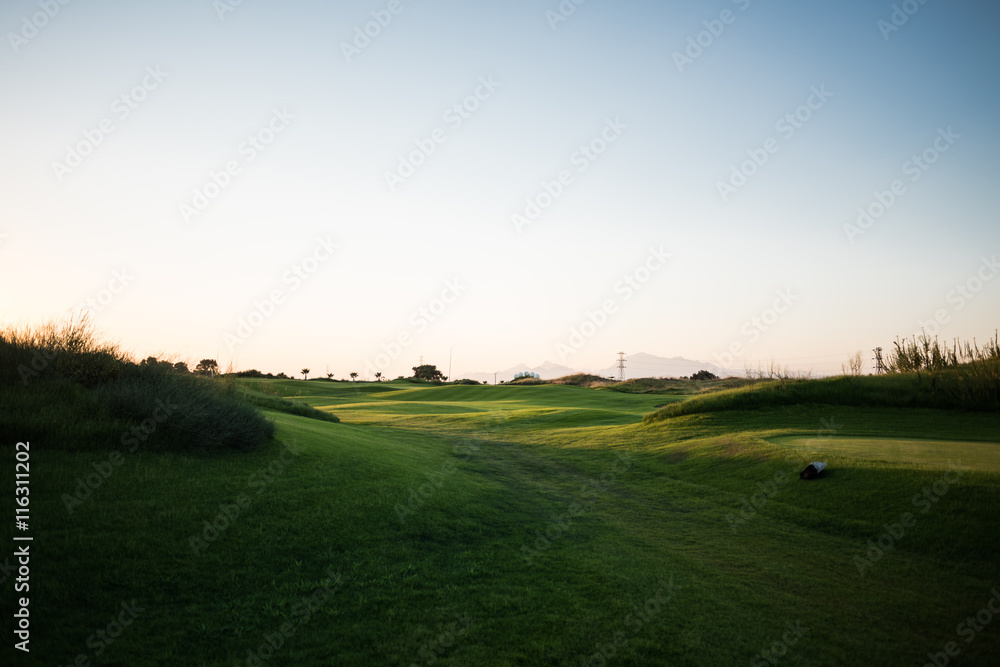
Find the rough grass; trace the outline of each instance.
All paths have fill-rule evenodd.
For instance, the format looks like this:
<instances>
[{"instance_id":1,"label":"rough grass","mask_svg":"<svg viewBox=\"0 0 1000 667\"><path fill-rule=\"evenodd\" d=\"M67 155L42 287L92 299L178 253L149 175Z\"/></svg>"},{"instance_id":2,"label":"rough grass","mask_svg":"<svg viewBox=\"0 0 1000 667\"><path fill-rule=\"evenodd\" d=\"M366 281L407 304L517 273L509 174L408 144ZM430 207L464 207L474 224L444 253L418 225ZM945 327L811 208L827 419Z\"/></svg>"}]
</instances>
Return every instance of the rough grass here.
<instances>
[{"instance_id":1,"label":"rough grass","mask_svg":"<svg viewBox=\"0 0 1000 667\"><path fill-rule=\"evenodd\" d=\"M1000 412L1000 394L992 386L992 378L980 373L971 364L930 372L896 373L877 376L844 376L810 380L775 380L759 382L747 386L694 397L684 402L670 404L644 418L644 422L650 423L683 415L730 410L756 409L789 405L812 405L867 406L909 408L933 408Z\"/></svg>"},{"instance_id":2,"label":"rough grass","mask_svg":"<svg viewBox=\"0 0 1000 667\"><path fill-rule=\"evenodd\" d=\"M233 393L227 383L158 366L136 364L114 344L101 340L88 320L44 324L34 328L8 329L0 332L0 419L13 432L30 433L40 448L91 448L112 445L134 448L153 446L172 448L230 448L247 449L259 446L274 436L274 426L259 410Z\"/></svg>"},{"instance_id":3,"label":"rough grass","mask_svg":"<svg viewBox=\"0 0 1000 667\"><path fill-rule=\"evenodd\" d=\"M614 383L613 381L603 377L585 373L577 373L546 381L558 385L567 385L587 387L606 386Z\"/></svg>"},{"instance_id":4,"label":"rough grass","mask_svg":"<svg viewBox=\"0 0 1000 667\"><path fill-rule=\"evenodd\" d=\"M645 393L682 394L686 395L716 391L724 389L742 387L753 383L753 380L738 378L728 378L704 381L652 378L636 378L608 385L608 389L629 393Z\"/></svg>"},{"instance_id":5,"label":"rough grass","mask_svg":"<svg viewBox=\"0 0 1000 667\"><path fill-rule=\"evenodd\" d=\"M255 391L244 389L239 394L242 398L260 408L339 424L340 420L335 414L319 410L304 402L290 400L275 395L271 395Z\"/></svg>"}]
</instances>

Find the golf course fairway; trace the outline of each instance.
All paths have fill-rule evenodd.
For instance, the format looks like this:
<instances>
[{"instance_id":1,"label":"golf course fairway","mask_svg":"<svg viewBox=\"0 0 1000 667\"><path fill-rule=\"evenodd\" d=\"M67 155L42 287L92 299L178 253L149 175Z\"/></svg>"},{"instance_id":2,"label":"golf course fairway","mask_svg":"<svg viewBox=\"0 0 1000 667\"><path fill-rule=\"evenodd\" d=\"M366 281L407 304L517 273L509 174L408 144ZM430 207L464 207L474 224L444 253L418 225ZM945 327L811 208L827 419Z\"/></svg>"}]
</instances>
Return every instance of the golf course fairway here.
<instances>
[{"instance_id":1,"label":"golf course fairway","mask_svg":"<svg viewBox=\"0 0 1000 667\"><path fill-rule=\"evenodd\" d=\"M341 417L339 424L268 410L277 427L275 440L253 451L167 451L156 447L155 435L137 451L89 442L31 442L31 664L182 665L923 665L950 647L960 652L954 664L995 666L1000 660L1000 618L987 610L1000 584L1000 415L974 412L809 405L690 414L643 425L642 416L679 397L567 386L464 386L256 379L242 386L311 405ZM817 481L799 481L797 472L813 459L830 465ZM12 595L13 569L3 584Z\"/></svg>"}]
</instances>

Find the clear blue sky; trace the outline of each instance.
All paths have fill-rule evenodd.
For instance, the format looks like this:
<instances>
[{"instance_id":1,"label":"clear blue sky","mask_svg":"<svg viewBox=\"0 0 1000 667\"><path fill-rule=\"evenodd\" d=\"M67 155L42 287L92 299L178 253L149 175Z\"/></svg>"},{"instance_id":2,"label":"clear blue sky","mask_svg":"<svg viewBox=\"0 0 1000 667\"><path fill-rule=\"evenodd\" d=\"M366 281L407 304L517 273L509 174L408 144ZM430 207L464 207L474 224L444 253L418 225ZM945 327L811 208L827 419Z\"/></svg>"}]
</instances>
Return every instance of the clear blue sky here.
<instances>
[{"instance_id":1,"label":"clear blue sky","mask_svg":"<svg viewBox=\"0 0 1000 667\"><path fill-rule=\"evenodd\" d=\"M209 0L156 3L70 2L46 17L37 2L11 0L2 4L0 143L0 320L8 325L61 317L85 304L98 326L139 356L160 355L283 371L404 373L420 359L445 367L452 348L456 370L485 371L548 360L583 369L610 366L619 350L702 359L738 368L768 359L823 373L837 370L849 354L910 335L938 315L940 336L982 339L1000 325L1000 224L998 97L1000 90L1000 5L930 0L894 17L891 2L584 2L568 17L557 16L560 2L244 2L235 7Z\"/></svg>"}]
</instances>

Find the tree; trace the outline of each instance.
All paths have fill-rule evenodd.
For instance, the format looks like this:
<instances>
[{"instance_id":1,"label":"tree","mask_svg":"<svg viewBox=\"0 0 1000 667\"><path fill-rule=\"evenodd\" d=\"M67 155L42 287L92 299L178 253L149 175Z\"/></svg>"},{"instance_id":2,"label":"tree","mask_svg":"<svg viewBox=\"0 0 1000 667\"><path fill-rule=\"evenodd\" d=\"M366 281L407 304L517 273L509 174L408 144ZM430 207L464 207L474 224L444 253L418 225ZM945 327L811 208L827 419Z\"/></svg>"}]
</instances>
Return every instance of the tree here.
<instances>
[{"instance_id":1,"label":"tree","mask_svg":"<svg viewBox=\"0 0 1000 667\"><path fill-rule=\"evenodd\" d=\"M376 372L374 375L375 378L377 382L380 382L382 377L382 373L380 372Z\"/></svg>"},{"instance_id":2,"label":"tree","mask_svg":"<svg viewBox=\"0 0 1000 667\"><path fill-rule=\"evenodd\" d=\"M331 380L333 379L334 373L330 372L327 373L327 378Z\"/></svg>"},{"instance_id":3,"label":"tree","mask_svg":"<svg viewBox=\"0 0 1000 667\"><path fill-rule=\"evenodd\" d=\"M202 359L197 365L194 372L201 375L216 375L219 371L218 363L213 359Z\"/></svg>"},{"instance_id":4,"label":"tree","mask_svg":"<svg viewBox=\"0 0 1000 667\"><path fill-rule=\"evenodd\" d=\"M308 368L302 368L301 371L303 375L305 380L309 379L308 378L308 374L311 370Z\"/></svg>"},{"instance_id":5,"label":"tree","mask_svg":"<svg viewBox=\"0 0 1000 667\"><path fill-rule=\"evenodd\" d=\"M860 376L863 367L864 357L864 352L860 350L848 358L847 364L842 364L842 372L846 375Z\"/></svg>"},{"instance_id":6,"label":"tree","mask_svg":"<svg viewBox=\"0 0 1000 667\"><path fill-rule=\"evenodd\" d=\"M433 381L444 379L441 371L437 369L435 365L427 364L411 368L414 372L414 378L419 379Z\"/></svg>"},{"instance_id":7,"label":"tree","mask_svg":"<svg viewBox=\"0 0 1000 667\"><path fill-rule=\"evenodd\" d=\"M352 372L351 371L350 376L352 379L352 381L356 381L357 376L358 378L358 373L356 372Z\"/></svg>"},{"instance_id":8,"label":"tree","mask_svg":"<svg viewBox=\"0 0 1000 667\"><path fill-rule=\"evenodd\" d=\"M141 366L147 366L153 368L158 368L162 370L173 370L175 365L171 362L166 360L158 360L155 356L150 356L143 360L138 364Z\"/></svg>"},{"instance_id":9,"label":"tree","mask_svg":"<svg viewBox=\"0 0 1000 667\"><path fill-rule=\"evenodd\" d=\"M691 376L691 380L701 381L702 380L709 380L718 379L718 376L706 370L700 370Z\"/></svg>"},{"instance_id":10,"label":"tree","mask_svg":"<svg viewBox=\"0 0 1000 667\"><path fill-rule=\"evenodd\" d=\"M177 372L182 373L188 373L189 371L188 367L186 362L181 361L177 362L173 365L173 369Z\"/></svg>"}]
</instances>

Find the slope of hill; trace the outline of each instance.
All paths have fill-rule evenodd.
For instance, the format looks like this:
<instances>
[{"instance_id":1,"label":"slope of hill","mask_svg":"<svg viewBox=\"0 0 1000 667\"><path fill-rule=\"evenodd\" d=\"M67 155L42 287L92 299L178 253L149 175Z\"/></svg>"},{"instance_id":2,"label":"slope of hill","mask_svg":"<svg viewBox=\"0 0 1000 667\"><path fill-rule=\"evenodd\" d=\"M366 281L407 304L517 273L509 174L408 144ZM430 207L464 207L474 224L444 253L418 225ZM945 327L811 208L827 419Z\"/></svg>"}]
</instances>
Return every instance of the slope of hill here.
<instances>
[{"instance_id":1,"label":"slope of hill","mask_svg":"<svg viewBox=\"0 0 1000 667\"><path fill-rule=\"evenodd\" d=\"M246 383L256 389L341 416L340 425L272 412L278 439L256 451L207 455L141 450L105 465L93 451L32 450L31 513L33 583L41 583L31 607L32 657L48 664L65 664L77 655L117 664L411 664L624 664L725 665L763 664L779 642L783 664L917 664L955 639L955 623L977 612L992 595L1000 549L1000 476L973 460L949 468L948 441L961 440L962 451L1000 445L1000 415L956 411L805 405L698 413L642 425L642 415L675 397L560 386L441 386L265 380ZM895 440L934 438L934 449L916 461L892 453L856 458L849 454L874 436ZM823 452L829 469L819 481L801 483L795 475L818 451L804 437L845 444ZM961 648L964 664L995 664L997 644L986 634ZM114 625L124 602L140 614L128 627ZM925 512L911 501L923 489L934 495ZM69 512L62 499L77 488L84 497ZM0 480L13 489L13 466L2 467ZM97 643L97 629L115 640Z\"/></svg>"}]
</instances>

